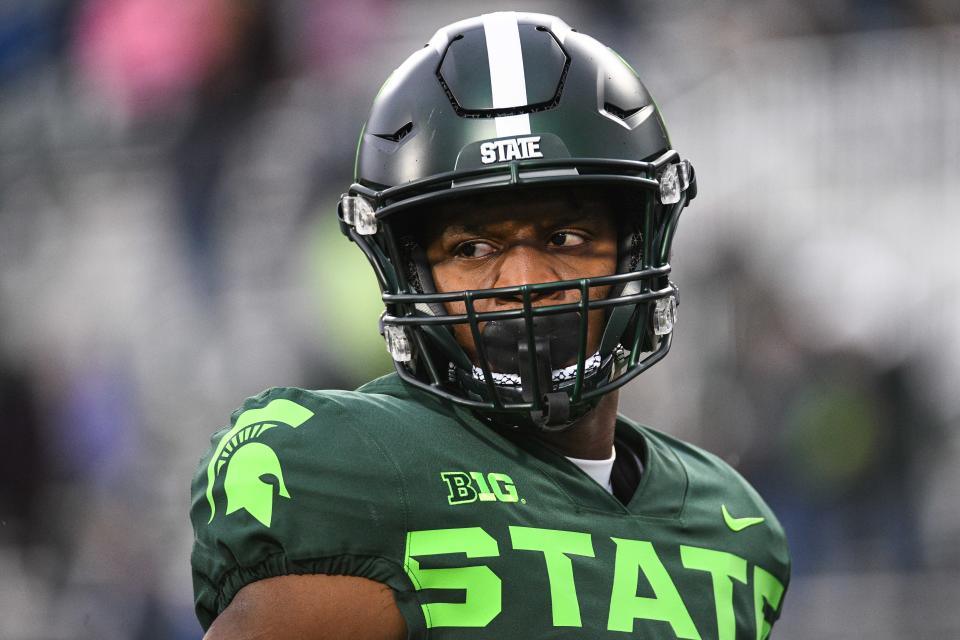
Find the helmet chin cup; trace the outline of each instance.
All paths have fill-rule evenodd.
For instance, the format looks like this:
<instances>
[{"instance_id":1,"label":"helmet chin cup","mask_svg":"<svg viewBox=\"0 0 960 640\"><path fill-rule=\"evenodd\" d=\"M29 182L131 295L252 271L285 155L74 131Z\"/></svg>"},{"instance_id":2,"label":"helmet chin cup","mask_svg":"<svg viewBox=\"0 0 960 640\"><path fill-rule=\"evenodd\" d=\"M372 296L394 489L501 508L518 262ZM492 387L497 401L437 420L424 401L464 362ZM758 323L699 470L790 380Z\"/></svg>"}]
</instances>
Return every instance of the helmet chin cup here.
<instances>
[{"instance_id":1,"label":"helmet chin cup","mask_svg":"<svg viewBox=\"0 0 960 640\"><path fill-rule=\"evenodd\" d=\"M536 360L546 368L546 379L549 384L551 370L562 368L576 362L578 351L578 330L580 323L580 313L572 313L533 317L532 322L532 333L528 334L526 318L488 321L481 330L482 350L492 371L517 374L523 378L523 363L530 361L529 342L534 340ZM545 392L548 386L540 386Z\"/></svg>"},{"instance_id":2,"label":"helmet chin cup","mask_svg":"<svg viewBox=\"0 0 960 640\"><path fill-rule=\"evenodd\" d=\"M580 313L533 317L531 334L525 319L495 320L487 323L481 332L482 348L477 350L485 356L492 371L517 374L520 379L520 396L524 402L539 404L544 408L530 411L529 418L533 425L545 431L560 431L569 427L570 409L570 397L566 391L554 388L553 371L567 366L577 360L579 348L579 337L577 329L580 325Z\"/></svg>"},{"instance_id":3,"label":"helmet chin cup","mask_svg":"<svg viewBox=\"0 0 960 640\"><path fill-rule=\"evenodd\" d=\"M492 371L517 374L520 379L520 395L524 402L534 403L541 398L544 409L531 411L529 416L532 423L543 430L551 431L566 428L570 412L570 401L567 392L553 389L552 374L553 370L562 368L577 360L579 347L578 330L580 323L580 313L533 317L532 333L528 333L529 328L524 318L487 322L481 333L483 347L481 351Z\"/></svg>"}]
</instances>

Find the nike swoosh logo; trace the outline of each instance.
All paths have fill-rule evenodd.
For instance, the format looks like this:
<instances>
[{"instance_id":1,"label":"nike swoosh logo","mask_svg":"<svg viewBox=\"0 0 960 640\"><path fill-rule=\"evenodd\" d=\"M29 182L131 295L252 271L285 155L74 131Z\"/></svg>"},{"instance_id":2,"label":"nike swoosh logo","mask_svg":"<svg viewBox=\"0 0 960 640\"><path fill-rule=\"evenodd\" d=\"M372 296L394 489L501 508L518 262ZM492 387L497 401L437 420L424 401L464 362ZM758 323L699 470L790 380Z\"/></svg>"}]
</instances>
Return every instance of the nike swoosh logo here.
<instances>
[{"instance_id":1,"label":"nike swoosh logo","mask_svg":"<svg viewBox=\"0 0 960 640\"><path fill-rule=\"evenodd\" d=\"M736 518L731 515L724 504L722 507L722 512L724 520L729 529L734 532L738 532L751 526L765 522L765 517L748 517Z\"/></svg>"}]
</instances>

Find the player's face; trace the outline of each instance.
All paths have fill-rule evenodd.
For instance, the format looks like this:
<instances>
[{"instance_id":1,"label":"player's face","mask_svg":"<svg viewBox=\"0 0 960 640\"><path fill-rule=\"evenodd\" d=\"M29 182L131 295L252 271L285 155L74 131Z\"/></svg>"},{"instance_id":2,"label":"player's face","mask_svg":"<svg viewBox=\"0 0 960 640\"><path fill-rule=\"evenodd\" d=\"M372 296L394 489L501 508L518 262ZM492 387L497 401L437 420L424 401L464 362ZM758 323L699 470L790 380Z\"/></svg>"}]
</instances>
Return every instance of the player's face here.
<instances>
[{"instance_id":1,"label":"player's face","mask_svg":"<svg viewBox=\"0 0 960 640\"><path fill-rule=\"evenodd\" d=\"M506 287L615 274L617 255L617 231L613 211L595 204L586 205L555 196L546 198L500 199L447 207L430 229L426 230L425 249L437 290L443 292ZM564 290L550 293L533 293L532 303L534 307L580 302L579 290ZM478 312L514 309L522 306L521 295L504 295L499 297L479 299L474 303ZM604 322L604 309L590 311L588 322L588 354L599 348ZM476 350L469 325L463 324L454 326L455 337L475 362ZM464 314L466 309L462 302L446 303L448 314ZM590 299L601 299L607 296L610 286L591 288Z\"/></svg>"}]
</instances>

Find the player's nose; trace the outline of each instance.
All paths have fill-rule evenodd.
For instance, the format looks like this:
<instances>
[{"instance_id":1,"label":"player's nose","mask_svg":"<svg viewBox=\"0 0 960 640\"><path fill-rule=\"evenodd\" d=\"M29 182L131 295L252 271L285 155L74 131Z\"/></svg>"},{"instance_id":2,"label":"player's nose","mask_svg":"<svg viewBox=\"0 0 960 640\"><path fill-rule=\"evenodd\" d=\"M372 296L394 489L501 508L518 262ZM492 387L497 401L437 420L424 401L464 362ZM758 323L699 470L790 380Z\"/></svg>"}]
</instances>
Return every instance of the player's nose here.
<instances>
[{"instance_id":1,"label":"player's nose","mask_svg":"<svg viewBox=\"0 0 960 640\"><path fill-rule=\"evenodd\" d=\"M528 244L518 244L505 251L502 257L494 286L498 288L518 286L556 281L561 279L547 252ZM563 291L545 292L531 292L531 302L556 301L561 300L564 295ZM504 293L496 298L498 303L507 303L514 307L517 302L522 303L523 298L521 293L509 294Z\"/></svg>"}]
</instances>

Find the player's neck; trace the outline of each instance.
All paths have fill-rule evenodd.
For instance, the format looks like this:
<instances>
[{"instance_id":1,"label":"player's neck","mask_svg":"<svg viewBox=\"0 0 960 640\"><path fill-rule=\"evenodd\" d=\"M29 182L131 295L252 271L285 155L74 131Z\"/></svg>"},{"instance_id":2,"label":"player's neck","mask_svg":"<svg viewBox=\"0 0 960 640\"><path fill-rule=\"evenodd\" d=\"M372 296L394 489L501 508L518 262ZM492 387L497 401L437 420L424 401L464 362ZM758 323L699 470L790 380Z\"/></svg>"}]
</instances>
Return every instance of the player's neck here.
<instances>
[{"instance_id":1,"label":"player's neck","mask_svg":"<svg viewBox=\"0 0 960 640\"><path fill-rule=\"evenodd\" d=\"M606 459L610 457L613 445L619 395L619 389L604 396L596 407L577 421L572 427L560 433L538 433L537 437L553 447L565 456L584 459Z\"/></svg>"}]
</instances>

